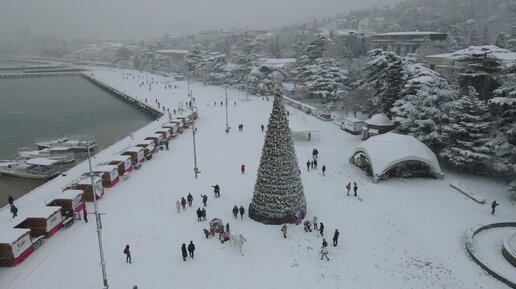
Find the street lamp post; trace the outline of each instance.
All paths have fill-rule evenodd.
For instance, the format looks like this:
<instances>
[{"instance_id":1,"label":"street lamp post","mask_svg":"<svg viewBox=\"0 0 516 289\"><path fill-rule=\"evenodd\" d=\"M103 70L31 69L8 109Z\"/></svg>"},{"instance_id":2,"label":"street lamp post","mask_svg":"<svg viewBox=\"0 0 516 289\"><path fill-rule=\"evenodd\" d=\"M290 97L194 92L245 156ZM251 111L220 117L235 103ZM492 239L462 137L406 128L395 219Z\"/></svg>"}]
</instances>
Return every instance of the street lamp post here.
<instances>
[{"instance_id":1,"label":"street lamp post","mask_svg":"<svg viewBox=\"0 0 516 289\"><path fill-rule=\"evenodd\" d=\"M94 211L96 223L98 239L101 264L103 280L104 289L108 289L109 287L107 277L106 268L106 264L103 251L102 238L102 232L101 219L100 215L98 211L98 207L96 197L96 192L95 188L94 175L92 171L91 157L90 150L90 145L88 141L88 146L87 150L88 152L89 174L91 182L92 187L94 207Z\"/></svg>"},{"instance_id":2,"label":"street lamp post","mask_svg":"<svg viewBox=\"0 0 516 289\"><path fill-rule=\"evenodd\" d=\"M226 130L230 129L229 128L228 121L228 105L227 90L227 86L225 86L225 105L226 121Z\"/></svg>"},{"instance_id":3,"label":"street lamp post","mask_svg":"<svg viewBox=\"0 0 516 289\"><path fill-rule=\"evenodd\" d=\"M191 91L189 89L188 92L190 97L190 101L191 105L190 104L191 112L191 117L193 118L192 123L192 134L193 142L194 162L194 170L195 178L199 178L198 177L199 170L197 164L196 145L196 140L195 135L196 137L195 119L194 114L193 99L193 95Z\"/></svg>"}]
</instances>

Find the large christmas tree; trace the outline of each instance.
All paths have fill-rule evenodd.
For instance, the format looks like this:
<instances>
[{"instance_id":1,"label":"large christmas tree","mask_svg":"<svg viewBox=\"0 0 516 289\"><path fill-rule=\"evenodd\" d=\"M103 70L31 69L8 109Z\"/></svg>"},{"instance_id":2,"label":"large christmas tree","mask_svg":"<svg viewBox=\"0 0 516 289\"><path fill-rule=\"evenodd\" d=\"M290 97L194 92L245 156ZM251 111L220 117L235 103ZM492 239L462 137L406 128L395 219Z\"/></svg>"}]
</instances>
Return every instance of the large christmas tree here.
<instances>
[{"instance_id":1,"label":"large christmas tree","mask_svg":"<svg viewBox=\"0 0 516 289\"><path fill-rule=\"evenodd\" d=\"M259 222L266 224L273 224L294 223L297 215L303 218L306 213L306 203L296 155L286 112L281 94L277 93L274 99L272 112L269 121L256 181L253 198L249 208L249 217Z\"/></svg>"}]
</instances>

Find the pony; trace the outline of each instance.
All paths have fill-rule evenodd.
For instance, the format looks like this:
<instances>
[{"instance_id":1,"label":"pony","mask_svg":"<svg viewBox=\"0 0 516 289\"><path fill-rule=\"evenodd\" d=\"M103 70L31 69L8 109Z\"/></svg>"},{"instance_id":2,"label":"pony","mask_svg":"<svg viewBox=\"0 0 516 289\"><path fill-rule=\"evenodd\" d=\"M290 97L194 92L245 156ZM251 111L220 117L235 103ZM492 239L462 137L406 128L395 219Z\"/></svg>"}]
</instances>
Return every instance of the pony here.
<instances>
[{"instance_id":1,"label":"pony","mask_svg":"<svg viewBox=\"0 0 516 289\"><path fill-rule=\"evenodd\" d=\"M234 246L238 246L239 249L242 256L243 256L243 252L242 248L244 244L247 240L242 234L231 234L230 237L230 241L229 239L230 244Z\"/></svg>"}]
</instances>

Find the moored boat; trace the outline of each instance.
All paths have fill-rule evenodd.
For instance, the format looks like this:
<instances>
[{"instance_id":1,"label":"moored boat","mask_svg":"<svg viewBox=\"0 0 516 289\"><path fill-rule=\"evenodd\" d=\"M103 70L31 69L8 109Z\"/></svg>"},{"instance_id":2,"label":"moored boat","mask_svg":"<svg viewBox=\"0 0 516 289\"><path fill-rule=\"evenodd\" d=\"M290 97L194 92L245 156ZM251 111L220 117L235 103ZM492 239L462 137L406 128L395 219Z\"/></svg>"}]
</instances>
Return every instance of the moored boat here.
<instances>
[{"instance_id":1,"label":"moored boat","mask_svg":"<svg viewBox=\"0 0 516 289\"><path fill-rule=\"evenodd\" d=\"M60 171L53 169L48 166L56 164L55 161L43 158L34 158L29 160L17 159L13 161L6 162L0 163L0 174L24 178L35 179L40 179L44 180L53 178L60 174Z\"/></svg>"},{"instance_id":2,"label":"moored boat","mask_svg":"<svg viewBox=\"0 0 516 289\"><path fill-rule=\"evenodd\" d=\"M25 159L30 159L37 158L41 157L56 161L57 164L61 164L70 163L75 161L75 156L74 156L72 148L68 147L52 147L39 150L35 150L31 148L19 148L18 153L19 157Z\"/></svg>"},{"instance_id":3,"label":"moored boat","mask_svg":"<svg viewBox=\"0 0 516 289\"><path fill-rule=\"evenodd\" d=\"M62 137L58 138L52 137L48 137L36 138L35 142L39 150L40 149L56 147L63 147L70 148L76 152L85 152L95 149L96 145L96 139L92 136L73 136L71 137Z\"/></svg>"}]
</instances>

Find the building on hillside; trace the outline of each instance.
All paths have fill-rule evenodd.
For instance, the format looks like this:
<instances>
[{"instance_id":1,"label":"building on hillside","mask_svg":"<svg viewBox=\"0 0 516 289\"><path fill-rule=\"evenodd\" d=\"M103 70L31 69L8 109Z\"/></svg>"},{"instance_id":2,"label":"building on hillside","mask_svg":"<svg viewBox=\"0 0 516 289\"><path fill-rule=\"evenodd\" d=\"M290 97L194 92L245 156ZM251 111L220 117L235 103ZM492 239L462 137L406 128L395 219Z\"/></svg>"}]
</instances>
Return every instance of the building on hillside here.
<instances>
[{"instance_id":1,"label":"building on hillside","mask_svg":"<svg viewBox=\"0 0 516 289\"><path fill-rule=\"evenodd\" d=\"M413 32L394 32L372 35L372 44L373 48L379 48L385 50L391 50L400 55L405 55L411 53L415 53L416 51L423 42L428 41L433 47L445 47L447 44L448 33L434 32L415 31Z\"/></svg>"},{"instance_id":2,"label":"building on hillside","mask_svg":"<svg viewBox=\"0 0 516 289\"><path fill-rule=\"evenodd\" d=\"M368 174L373 177L373 181L385 180L391 177L405 177L409 178L416 177L433 177L439 179L443 179L444 175L440 168L436 155L422 142L411 136L392 133L388 133L372 137L362 143L356 147L352 156L350 162L365 170Z\"/></svg>"},{"instance_id":3,"label":"building on hillside","mask_svg":"<svg viewBox=\"0 0 516 289\"><path fill-rule=\"evenodd\" d=\"M426 66L431 69L439 73L448 79L454 79L469 66L473 64L480 63L485 57L491 57L500 62L501 65L508 67L516 65L516 52L515 52L492 45L485 45L483 46L471 46L465 49L443 54L429 55L425 57Z\"/></svg>"},{"instance_id":4,"label":"building on hillside","mask_svg":"<svg viewBox=\"0 0 516 289\"><path fill-rule=\"evenodd\" d=\"M386 133L394 129L395 127L394 123L384 114L379 113L371 117L371 118L364 121L364 125L362 127L362 139L365 140L371 137L382 134Z\"/></svg>"},{"instance_id":5,"label":"building on hillside","mask_svg":"<svg viewBox=\"0 0 516 289\"><path fill-rule=\"evenodd\" d=\"M372 43L372 37L373 33L371 32L359 30L349 29L338 29L330 32L330 38L335 42L344 45L351 53L352 57L357 57L362 55L366 55Z\"/></svg>"}]
</instances>

